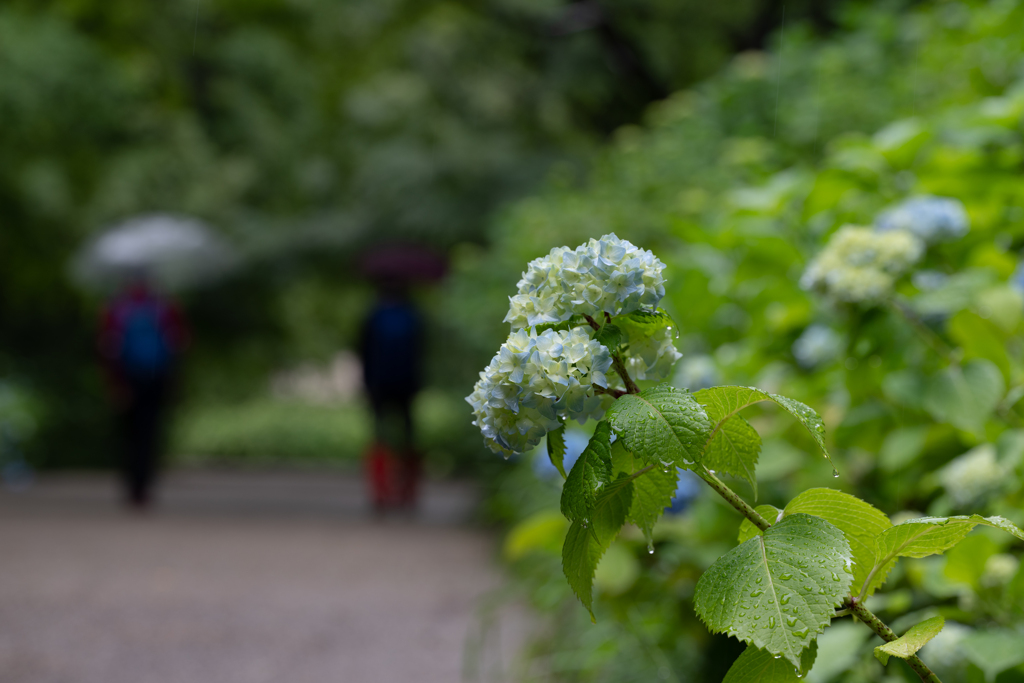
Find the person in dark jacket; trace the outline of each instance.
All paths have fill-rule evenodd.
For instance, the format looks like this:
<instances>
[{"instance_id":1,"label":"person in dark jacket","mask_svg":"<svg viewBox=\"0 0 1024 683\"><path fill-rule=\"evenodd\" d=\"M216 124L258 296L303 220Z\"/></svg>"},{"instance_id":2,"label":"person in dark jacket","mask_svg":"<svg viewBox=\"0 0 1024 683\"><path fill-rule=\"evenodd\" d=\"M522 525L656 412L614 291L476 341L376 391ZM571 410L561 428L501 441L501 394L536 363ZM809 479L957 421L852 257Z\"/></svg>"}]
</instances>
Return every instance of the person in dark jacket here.
<instances>
[{"instance_id":1,"label":"person in dark jacket","mask_svg":"<svg viewBox=\"0 0 1024 683\"><path fill-rule=\"evenodd\" d=\"M144 509L150 504L153 484L157 473L161 434L179 357L187 342L188 336L183 317L175 305L152 290L143 276L137 276L123 293L109 303L102 315L99 348L120 415L123 444L120 466L127 501L133 508Z\"/></svg>"},{"instance_id":2,"label":"person in dark jacket","mask_svg":"<svg viewBox=\"0 0 1024 683\"><path fill-rule=\"evenodd\" d=\"M407 289L401 281L391 280L381 284L378 300L365 319L360 339L360 348L365 388L374 414L375 440L370 465L373 470L375 501L379 507L394 503L412 505L415 501L419 464L415 443L413 401L421 386L422 321L418 311L408 296ZM398 456L398 463L387 464L394 454Z\"/></svg>"}]
</instances>

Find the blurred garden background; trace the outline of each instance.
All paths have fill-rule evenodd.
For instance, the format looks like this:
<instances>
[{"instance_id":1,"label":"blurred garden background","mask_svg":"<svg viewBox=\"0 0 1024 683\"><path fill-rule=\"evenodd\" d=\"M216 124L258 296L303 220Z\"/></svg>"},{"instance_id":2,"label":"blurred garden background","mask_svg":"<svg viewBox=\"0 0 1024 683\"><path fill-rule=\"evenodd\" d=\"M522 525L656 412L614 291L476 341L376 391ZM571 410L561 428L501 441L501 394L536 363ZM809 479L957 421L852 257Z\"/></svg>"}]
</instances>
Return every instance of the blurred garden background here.
<instances>
[{"instance_id":1,"label":"blurred garden background","mask_svg":"<svg viewBox=\"0 0 1024 683\"><path fill-rule=\"evenodd\" d=\"M505 461L485 450L463 398L509 331L501 319L528 260L611 232L655 253L667 265L664 307L680 327L673 385L694 390L717 384L753 385L794 397L821 413L839 478L799 427L768 409L751 419L765 438L757 492L736 483L748 500L781 506L804 487L827 486L854 493L895 517L980 512L1024 523L1024 6L1019 0L911 1L479 0L191 0L147 4L123 0L7 0L0 9L0 462L9 487L52 473L113 468L117 437L95 344L103 294L76 284L71 263L87 242L127 218L156 212L189 216L209 225L237 257L220 277L176 293L192 332L169 438L168 468L357 472L373 434L356 355L360 325L376 294L361 265L376 248L402 245L443 259L447 275L413 290L426 322L425 383L414 407L428 476L476 481L484 497L476 518L499 536L508 578L495 600L529 604L535 615L514 681L721 681L743 645L706 632L691 608L695 579L735 541L740 519L723 503L682 485L675 506L656 528L653 554L639 532L616 540L598 568L595 625L564 583L558 550L568 525L558 511L560 481L542 449ZM934 613L946 617L945 631L921 652L944 681L1024 682L1024 548L1009 537L978 531L952 552L901 564L871 605L898 632ZM929 248L883 301L850 301L800 286L806 267L843 225L883 226L899 205ZM838 625L822 636L813 683L914 680L872 658L868 631ZM936 197L955 218L929 218ZM962 225L938 237L947 219Z\"/></svg>"}]
</instances>

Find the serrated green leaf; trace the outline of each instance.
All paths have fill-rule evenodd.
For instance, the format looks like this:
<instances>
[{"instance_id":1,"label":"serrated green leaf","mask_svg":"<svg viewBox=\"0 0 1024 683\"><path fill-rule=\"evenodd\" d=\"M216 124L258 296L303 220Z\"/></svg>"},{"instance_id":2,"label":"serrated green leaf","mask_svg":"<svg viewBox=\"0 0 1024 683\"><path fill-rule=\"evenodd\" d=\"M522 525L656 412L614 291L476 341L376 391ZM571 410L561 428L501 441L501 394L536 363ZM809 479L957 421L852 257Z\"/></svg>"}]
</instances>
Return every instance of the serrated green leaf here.
<instances>
[{"instance_id":1,"label":"serrated green leaf","mask_svg":"<svg viewBox=\"0 0 1024 683\"><path fill-rule=\"evenodd\" d=\"M760 436L754 428L740 415L732 415L723 422L707 446L702 462L708 469L728 474L747 481L752 488L755 501L757 497L757 484L755 471L762 444Z\"/></svg>"},{"instance_id":2,"label":"serrated green leaf","mask_svg":"<svg viewBox=\"0 0 1024 683\"><path fill-rule=\"evenodd\" d=\"M564 457L566 453L565 432L565 426L563 425L556 429L548 432L546 443L548 456L552 464L558 471L564 479L568 477L564 469Z\"/></svg>"},{"instance_id":3,"label":"serrated green leaf","mask_svg":"<svg viewBox=\"0 0 1024 683\"><path fill-rule=\"evenodd\" d=\"M738 537L738 542L742 543L750 538L762 534L762 531L749 520L745 518L741 524ZM774 524L782 511L771 505L760 505L755 508L755 511L771 523Z\"/></svg>"},{"instance_id":4,"label":"serrated green leaf","mask_svg":"<svg viewBox=\"0 0 1024 683\"><path fill-rule=\"evenodd\" d=\"M887 664L890 656L895 656L904 659L911 657L941 631L944 625L944 617L937 616L926 620L912 627L902 636L895 640L874 648L874 655L883 665Z\"/></svg>"},{"instance_id":5,"label":"serrated green leaf","mask_svg":"<svg viewBox=\"0 0 1024 683\"><path fill-rule=\"evenodd\" d=\"M635 459L631 451L626 448L623 439L618 439L611 444L611 452L612 474L613 477L620 473L631 474L635 471Z\"/></svg>"},{"instance_id":6,"label":"serrated green leaf","mask_svg":"<svg viewBox=\"0 0 1024 683\"><path fill-rule=\"evenodd\" d=\"M979 515L947 517L927 517L908 520L884 531L877 539L873 567L861 591L862 598L870 595L883 584L888 573L899 557L919 558L943 552L953 547L967 536L974 527L980 524L1004 530L1020 540L1024 540L1024 531L1003 517L983 517Z\"/></svg>"},{"instance_id":7,"label":"serrated green leaf","mask_svg":"<svg viewBox=\"0 0 1024 683\"><path fill-rule=\"evenodd\" d=\"M678 471L676 467L648 466L642 474L637 473L646 468L639 465L631 452L626 448L622 439L618 439L612 445L611 454L613 478L622 473L633 477L633 500L627 519L641 530L648 543L652 543L653 527L664 511L671 503L678 483Z\"/></svg>"},{"instance_id":8,"label":"serrated green leaf","mask_svg":"<svg viewBox=\"0 0 1024 683\"><path fill-rule=\"evenodd\" d=\"M970 634L960 642L960 646L968 659L982 670L987 681L994 681L997 676L1004 671L1024 663L1024 632L1008 629L991 629Z\"/></svg>"},{"instance_id":9,"label":"serrated green leaf","mask_svg":"<svg viewBox=\"0 0 1024 683\"><path fill-rule=\"evenodd\" d=\"M592 590L594 573L604 550L590 528L582 519L571 523L562 548L562 563L563 571L573 592L587 609L593 621L592 599Z\"/></svg>"},{"instance_id":10,"label":"serrated green leaf","mask_svg":"<svg viewBox=\"0 0 1024 683\"><path fill-rule=\"evenodd\" d=\"M832 462L824 443L824 425L820 417L813 409L798 401L779 395L771 394L752 387L732 386L720 386L701 390L695 393L694 398L705 408L714 427L709 437L707 445L711 443L725 421L743 409L756 403L767 401L774 402L795 417L807 430L826 458Z\"/></svg>"},{"instance_id":11,"label":"serrated green leaf","mask_svg":"<svg viewBox=\"0 0 1024 683\"><path fill-rule=\"evenodd\" d=\"M814 515L823 518L841 530L849 543L854 561L852 591L857 594L874 565L876 541L885 530L893 526L886 515L866 502L850 494L827 488L815 488L806 490L793 499L785 508L784 515L803 513Z\"/></svg>"},{"instance_id":12,"label":"serrated green leaf","mask_svg":"<svg viewBox=\"0 0 1024 683\"><path fill-rule=\"evenodd\" d=\"M795 669L791 663L775 656L769 652L749 645L732 666L722 683L800 683L801 679L809 672L814 663L817 652L817 644L815 640L801 655L801 666Z\"/></svg>"},{"instance_id":13,"label":"serrated green leaf","mask_svg":"<svg viewBox=\"0 0 1024 683\"><path fill-rule=\"evenodd\" d=\"M634 481L631 476L621 475L618 479L602 487L597 496L592 514L590 518L594 533L601 544L605 547L614 539L621 529L625 522L632 503Z\"/></svg>"},{"instance_id":14,"label":"serrated green leaf","mask_svg":"<svg viewBox=\"0 0 1024 683\"><path fill-rule=\"evenodd\" d=\"M637 394L628 394L615 401L607 416L617 434L625 441L624 445L645 463L662 464L674 464L681 467L689 467L699 460L710 435L711 425L703 408L697 403L689 392L662 384Z\"/></svg>"},{"instance_id":15,"label":"serrated green leaf","mask_svg":"<svg viewBox=\"0 0 1024 683\"><path fill-rule=\"evenodd\" d=\"M593 617L592 604L592 590L594 573L601 558L624 524L632 502L633 476L621 475L617 480L604 486L597 495L589 517L575 520L570 528L563 546L563 571L572 589Z\"/></svg>"},{"instance_id":16,"label":"serrated green leaf","mask_svg":"<svg viewBox=\"0 0 1024 683\"><path fill-rule=\"evenodd\" d=\"M795 667L800 667L800 654L827 625L849 588L852 577L845 569L853 558L843 532L822 518L804 514L793 514L720 557L699 579L695 592L695 610L711 632L723 632L785 658Z\"/></svg>"},{"instance_id":17,"label":"serrated green leaf","mask_svg":"<svg viewBox=\"0 0 1024 683\"><path fill-rule=\"evenodd\" d=\"M595 503L599 485L609 481L610 477L611 461L610 424L606 421L601 421L597 426L591 440L570 471L563 486L560 507L563 514L571 521L587 519L591 513Z\"/></svg>"},{"instance_id":18,"label":"serrated green leaf","mask_svg":"<svg viewBox=\"0 0 1024 683\"><path fill-rule=\"evenodd\" d=\"M665 510L671 504L678 482L678 469L674 466L667 468L656 466L647 472L634 479L633 500L628 519L642 531L647 542L651 543L653 539L652 535L654 526Z\"/></svg>"},{"instance_id":19,"label":"serrated green leaf","mask_svg":"<svg viewBox=\"0 0 1024 683\"><path fill-rule=\"evenodd\" d=\"M1005 393L1005 382L997 366L990 361L982 359L974 359L961 365L952 365L929 379L926 388L924 407L936 420L950 424L960 429L979 435L983 433L985 423Z\"/></svg>"},{"instance_id":20,"label":"serrated green leaf","mask_svg":"<svg viewBox=\"0 0 1024 683\"><path fill-rule=\"evenodd\" d=\"M622 332L620 328L613 324L605 324L595 334L594 339L614 353L622 341Z\"/></svg>"}]
</instances>

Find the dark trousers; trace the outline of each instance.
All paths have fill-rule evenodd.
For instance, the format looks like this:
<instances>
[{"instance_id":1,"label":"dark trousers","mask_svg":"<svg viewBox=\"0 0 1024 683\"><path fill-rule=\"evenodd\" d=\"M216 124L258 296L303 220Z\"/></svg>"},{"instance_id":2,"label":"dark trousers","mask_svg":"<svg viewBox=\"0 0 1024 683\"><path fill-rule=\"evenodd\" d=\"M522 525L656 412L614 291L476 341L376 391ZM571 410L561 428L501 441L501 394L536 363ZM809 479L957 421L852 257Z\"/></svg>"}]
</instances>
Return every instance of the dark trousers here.
<instances>
[{"instance_id":1,"label":"dark trousers","mask_svg":"<svg viewBox=\"0 0 1024 683\"><path fill-rule=\"evenodd\" d=\"M157 472L160 452L163 422L168 399L169 377L163 375L147 378L136 378L129 380L130 400L122 415L124 446L121 465L122 478L128 501L137 505L143 505L149 502L152 488Z\"/></svg>"}]
</instances>

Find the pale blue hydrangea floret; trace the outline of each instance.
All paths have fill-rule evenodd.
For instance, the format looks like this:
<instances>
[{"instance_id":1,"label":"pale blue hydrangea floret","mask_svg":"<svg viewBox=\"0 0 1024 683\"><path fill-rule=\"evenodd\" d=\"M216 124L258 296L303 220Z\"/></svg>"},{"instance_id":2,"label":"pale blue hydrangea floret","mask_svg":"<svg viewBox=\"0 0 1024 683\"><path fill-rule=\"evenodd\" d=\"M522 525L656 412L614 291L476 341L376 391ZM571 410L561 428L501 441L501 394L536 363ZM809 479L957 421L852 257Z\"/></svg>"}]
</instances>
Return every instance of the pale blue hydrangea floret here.
<instances>
[{"instance_id":1,"label":"pale blue hydrangea floret","mask_svg":"<svg viewBox=\"0 0 1024 683\"><path fill-rule=\"evenodd\" d=\"M574 250L567 247L554 248L548 255L530 262L519 283L517 294L510 298L510 309L504 320L515 329L528 328L539 324L566 321L576 315L596 316L604 311L612 316L633 312L643 306L654 308L665 294L663 271L665 265L649 251L640 249L612 233L592 240Z\"/></svg>"},{"instance_id":2,"label":"pale blue hydrangea floret","mask_svg":"<svg viewBox=\"0 0 1024 683\"><path fill-rule=\"evenodd\" d=\"M593 387L608 387L607 374L612 362L608 349L591 338L590 328L578 327L568 331L547 330L539 334L521 329L512 333L483 372L467 400L473 408L475 420L491 450L507 455L528 450L539 443L545 434L561 425L563 418L585 421L590 418L600 419L606 409L609 397L594 395Z\"/></svg>"},{"instance_id":3,"label":"pale blue hydrangea floret","mask_svg":"<svg viewBox=\"0 0 1024 683\"><path fill-rule=\"evenodd\" d=\"M927 195L920 195L909 198L892 208L880 214L875 221L875 226L878 231L885 232L896 230L907 230L928 244L959 238L969 231L969 222L967 214L962 203L957 199Z\"/></svg>"},{"instance_id":4,"label":"pale blue hydrangea floret","mask_svg":"<svg viewBox=\"0 0 1024 683\"><path fill-rule=\"evenodd\" d=\"M910 231L900 229L878 232L866 227L847 225L839 229L809 265L801 279L801 287L821 291L838 300L848 302L873 302L883 298L890 293L897 278L908 270L921 256L924 250L924 243Z\"/></svg>"},{"instance_id":5,"label":"pale blue hydrangea floret","mask_svg":"<svg viewBox=\"0 0 1024 683\"><path fill-rule=\"evenodd\" d=\"M829 327L821 324L812 324L795 340L792 346L792 353L800 366L806 369L812 369L836 358L842 349L842 339L839 334Z\"/></svg>"}]
</instances>

